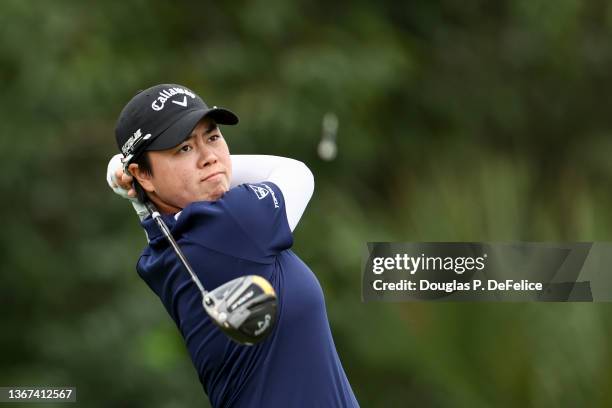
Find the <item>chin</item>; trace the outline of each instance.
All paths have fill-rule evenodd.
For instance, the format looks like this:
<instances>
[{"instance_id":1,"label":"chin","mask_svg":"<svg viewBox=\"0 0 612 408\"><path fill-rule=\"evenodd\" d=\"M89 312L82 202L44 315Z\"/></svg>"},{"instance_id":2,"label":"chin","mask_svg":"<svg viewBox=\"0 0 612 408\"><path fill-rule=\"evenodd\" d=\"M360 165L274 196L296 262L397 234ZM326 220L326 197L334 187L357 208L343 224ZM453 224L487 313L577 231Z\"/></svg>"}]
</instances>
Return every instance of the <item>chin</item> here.
<instances>
[{"instance_id":1,"label":"chin","mask_svg":"<svg viewBox=\"0 0 612 408\"><path fill-rule=\"evenodd\" d=\"M221 198L229 189L226 183L222 183L222 182L210 187L213 187L206 192L205 192L203 198L200 198L200 200L209 201L215 201Z\"/></svg>"},{"instance_id":2,"label":"chin","mask_svg":"<svg viewBox=\"0 0 612 408\"><path fill-rule=\"evenodd\" d=\"M214 193L210 194L208 201L215 201L221 198L225 193L225 191L220 191L222 192Z\"/></svg>"}]
</instances>

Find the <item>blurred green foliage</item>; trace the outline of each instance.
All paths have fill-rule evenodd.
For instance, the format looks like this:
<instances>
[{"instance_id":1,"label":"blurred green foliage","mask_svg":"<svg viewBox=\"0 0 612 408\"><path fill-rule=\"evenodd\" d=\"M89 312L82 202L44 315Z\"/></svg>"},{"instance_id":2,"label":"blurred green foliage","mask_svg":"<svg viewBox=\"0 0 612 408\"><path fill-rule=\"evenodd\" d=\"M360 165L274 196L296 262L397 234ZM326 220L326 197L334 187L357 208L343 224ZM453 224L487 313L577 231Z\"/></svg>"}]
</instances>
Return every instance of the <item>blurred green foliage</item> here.
<instances>
[{"instance_id":1,"label":"blurred green foliage","mask_svg":"<svg viewBox=\"0 0 612 408\"><path fill-rule=\"evenodd\" d=\"M167 81L189 86L211 103L229 107L241 115L241 126L223 130L233 152L273 154L301 159L315 172L317 188L309 209L296 232L295 250L317 273L325 292L329 317L338 351L358 399L363 407L610 406L612 314L608 304L362 304L360 299L361 255L366 241L576 241L611 240L612 120L607 103L612 92L612 5L604 0L424 1L400 2L244 1L232 2L140 0L108 1L41 1L3 0L0 4L0 145L3 155L0 185L3 226L0 236L2 319L0 385L76 385L81 407L178 407L206 405L206 400L178 333L155 296L137 276L134 265L146 241L129 205L112 195L104 180L107 160L116 150L113 133L117 115L136 90ZM316 153L324 113L333 111L340 119L337 160L323 163Z\"/></svg>"}]
</instances>

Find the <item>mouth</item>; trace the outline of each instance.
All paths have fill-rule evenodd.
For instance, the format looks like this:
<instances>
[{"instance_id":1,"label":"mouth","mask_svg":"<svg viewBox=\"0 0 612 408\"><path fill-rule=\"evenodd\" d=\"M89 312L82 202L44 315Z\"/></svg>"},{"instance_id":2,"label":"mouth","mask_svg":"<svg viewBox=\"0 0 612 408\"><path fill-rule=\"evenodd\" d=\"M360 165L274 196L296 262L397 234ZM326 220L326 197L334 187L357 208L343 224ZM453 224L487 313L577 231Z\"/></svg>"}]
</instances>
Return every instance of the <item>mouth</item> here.
<instances>
[{"instance_id":1,"label":"mouth","mask_svg":"<svg viewBox=\"0 0 612 408\"><path fill-rule=\"evenodd\" d=\"M215 172L200 180L202 181L200 182L211 181L215 179L218 178L223 174L225 174L221 171L217 172Z\"/></svg>"}]
</instances>

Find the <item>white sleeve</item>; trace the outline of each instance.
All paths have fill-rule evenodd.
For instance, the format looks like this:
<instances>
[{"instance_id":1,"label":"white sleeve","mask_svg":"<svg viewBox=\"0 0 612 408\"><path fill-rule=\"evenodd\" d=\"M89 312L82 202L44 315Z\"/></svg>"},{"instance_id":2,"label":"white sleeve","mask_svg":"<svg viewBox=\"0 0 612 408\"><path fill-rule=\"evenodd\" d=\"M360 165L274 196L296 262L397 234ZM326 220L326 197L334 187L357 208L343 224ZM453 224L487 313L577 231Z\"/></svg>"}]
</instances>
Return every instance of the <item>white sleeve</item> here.
<instances>
[{"instance_id":1,"label":"white sleeve","mask_svg":"<svg viewBox=\"0 0 612 408\"><path fill-rule=\"evenodd\" d=\"M275 183L282 192L284 198L287 218L292 232L299 222L314 191L314 178L312 173L304 163L293 159L276 156L262 155L231 155L232 165L232 176L230 188L246 183L256 183L267 181Z\"/></svg>"}]
</instances>

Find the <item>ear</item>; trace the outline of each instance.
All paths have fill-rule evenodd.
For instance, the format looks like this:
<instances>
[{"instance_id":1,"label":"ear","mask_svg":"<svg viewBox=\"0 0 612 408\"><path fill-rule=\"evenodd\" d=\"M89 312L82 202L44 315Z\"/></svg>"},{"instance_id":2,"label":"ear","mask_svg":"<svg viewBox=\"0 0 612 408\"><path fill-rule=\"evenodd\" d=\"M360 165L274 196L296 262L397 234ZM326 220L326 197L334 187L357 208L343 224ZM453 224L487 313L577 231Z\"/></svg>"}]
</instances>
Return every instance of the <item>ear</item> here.
<instances>
[{"instance_id":1,"label":"ear","mask_svg":"<svg viewBox=\"0 0 612 408\"><path fill-rule=\"evenodd\" d=\"M144 190L151 193L155 191L152 181L152 174L142 171L136 163L131 163L128 167L128 169L131 174L138 182L142 186Z\"/></svg>"}]
</instances>

